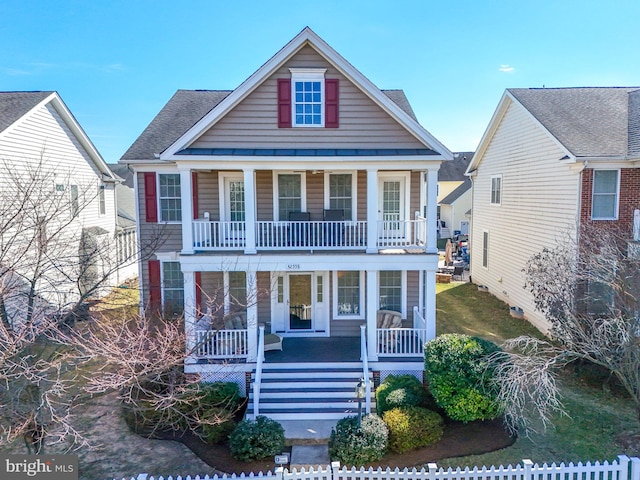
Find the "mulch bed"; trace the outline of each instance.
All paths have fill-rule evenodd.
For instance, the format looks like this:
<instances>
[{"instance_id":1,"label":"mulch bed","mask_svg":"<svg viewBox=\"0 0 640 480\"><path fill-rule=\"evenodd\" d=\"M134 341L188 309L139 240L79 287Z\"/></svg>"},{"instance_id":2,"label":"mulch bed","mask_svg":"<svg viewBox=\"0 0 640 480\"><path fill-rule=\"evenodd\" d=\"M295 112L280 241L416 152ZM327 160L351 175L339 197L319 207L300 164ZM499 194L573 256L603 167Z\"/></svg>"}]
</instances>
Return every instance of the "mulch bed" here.
<instances>
[{"instance_id":1,"label":"mulch bed","mask_svg":"<svg viewBox=\"0 0 640 480\"><path fill-rule=\"evenodd\" d=\"M505 448L513 444L516 438L505 433L501 419L491 421L463 423L454 422L447 423L442 439L435 444L402 454L388 454L381 460L370 465L374 467L384 467L399 468L419 466L445 458L480 454ZM190 434L179 435L167 433L159 436L164 439L180 441L193 451L199 458L218 471L231 474L274 471L276 467L272 458L251 462L245 462L234 459L231 455L226 445L210 445L200 440L196 435Z\"/></svg>"}]
</instances>

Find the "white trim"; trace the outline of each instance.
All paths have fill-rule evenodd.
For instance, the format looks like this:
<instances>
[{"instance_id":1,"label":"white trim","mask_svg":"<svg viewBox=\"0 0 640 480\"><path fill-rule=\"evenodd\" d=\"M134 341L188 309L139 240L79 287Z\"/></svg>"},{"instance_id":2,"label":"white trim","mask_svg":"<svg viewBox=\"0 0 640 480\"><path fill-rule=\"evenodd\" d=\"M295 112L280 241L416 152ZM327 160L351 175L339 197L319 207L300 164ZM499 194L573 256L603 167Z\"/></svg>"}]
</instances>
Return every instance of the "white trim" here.
<instances>
[{"instance_id":1,"label":"white trim","mask_svg":"<svg viewBox=\"0 0 640 480\"><path fill-rule=\"evenodd\" d=\"M383 188L382 184L385 180L398 179L402 179L401 186L403 190L403 198L401 197L403 204L404 214L401 218L402 221L411 220L412 213L410 211L411 176L411 172L405 171L378 171L377 177L378 187L378 209L380 213L378 216L379 221L382 213L382 204L379 202L383 202Z\"/></svg>"},{"instance_id":2,"label":"white trim","mask_svg":"<svg viewBox=\"0 0 640 480\"><path fill-rule=\"evenodd\" d=\"M325 78L326 68L289 68L291 76L291 128L325 128ZM320 82L320 124L300 124L296 123L296 96L295 83L303 81Z\"/></svg>"},{"instance_id":3,"label":"white trim","mask_svg":"<svg viewBox=\"0 0 640 480\"><path fill-rule=\"evenodd\" d=\"M279 198L278 175L284 174L285 175L299 175L301 178L301 211L303 212L307 211L306 188L306 172L292 171L273 171L272 179L273 185L273 215L274 221L288 221L288 219L279 219Z\"/></svg>"},{"instance_id":4,"label":"white trim","mask_svg":"<svg viewBox=\"0 0 640 480\"><path fill-rule=\"evenodd\" d=\"M358 170L347 170L343 171L324 171L324 209L330 209L330 175L334 175L351 174L352 176L351 181L352 187L352 206L351 204L352 218L349 220L345 219L345 221L349 221L353 222L357 221L357 207L358 203L357 194L357 182Z\"/></svg>"},{"instance_id":5,"label":"white trim","mask_svg":"<svg viewBox=\"0 0 640 480\"><path fill-rule=\"evenodd\" d=\"M600 168L594 168L592 175L591 201L590 210L590 219L593 221L615 221L619 219L620 188L621 176L621 170L617 169L607 168L603 166ZM593 210L595 191L595 175L597 171L615 171L617 176L617 180L615 196L615 211L613 217L593 217Z\"/></svg>"},{"instance_id":6,"label":"white trim","mask_svg":"<svg viewBox=\"0 0 640 480\"><path fill-rule=\"evenodd\" d=\"M174 171L169 172L155 171L156 177L156 198L158 217L158 224L173 224L180 225L183 223L182 214L183 205L182 204L182 193L183 189L182 182L182 177L180 171ZM161 198L160 189L160 175L177 175L180 180L181 198L180 196L181 206L180 212L181 216L181 220L173 220L169 221L162 218ZM170 198L177 198L175 197L167 197Z\"/></svg>"},{"instance_id":7,"label":"white trim","mask_svg":"<svg viewBox=\"0 0 640 480\"><path fill-rule=\"evenodd\" d=\"M219 207L219 215L220 221L229 221L228 214L231 210L228 210L229 204L229 194L227 186L227 181L236 181L240 180L244 183L244 172L230 171L218 171ZM247 199L245 194L244 203L245 201L245 217L246 215L246 211Z\"/></svg>"},{"instance_id":8,"label":"white trim","mask_svg":"<svg viewBox=\"0 0 640 480\"><path fill-rule=\"evenodd\" d=\"M365 290L365 272L362 270L342 270L338 269L332 271L332 316L333 320L361 320L365 319L365 297L366 299ZM338 271L356 271L359 275L359 314L341 315L338 314Z\"/></svg>"},{"instance_id":9,"label":"white trim","mask_svg":"<svg viewBox=\"0 0 640 480\"><path fill-rule=\"evenodd\" d=\"M163 160L172 159L176 153L189 145L216 123L269 77L275 73L281 66L306 45L310 45L334 67L391 116L416 138L427 146L438 152L447 160L453 160L453 154L421 125L392 101L368 79L340 55L314 32L310 28L306 27L295 37L209 112L163 152L158 152Z\"/></svg>"},{"instance_id":10,"label":"white trim","mask_svg":"<svg viewBox=\"0 0 640 480\"><path fill-rule=\"evenodd\" d=\"M481 260L481 267L488 271L489 268L489 257L490 235L490 231L487 229L483 229L482 232ZM486 265L485 262L485 249L486 251ZM485 233L486 235L486 244L485 241Z\"/></svg>"}]
</instances>

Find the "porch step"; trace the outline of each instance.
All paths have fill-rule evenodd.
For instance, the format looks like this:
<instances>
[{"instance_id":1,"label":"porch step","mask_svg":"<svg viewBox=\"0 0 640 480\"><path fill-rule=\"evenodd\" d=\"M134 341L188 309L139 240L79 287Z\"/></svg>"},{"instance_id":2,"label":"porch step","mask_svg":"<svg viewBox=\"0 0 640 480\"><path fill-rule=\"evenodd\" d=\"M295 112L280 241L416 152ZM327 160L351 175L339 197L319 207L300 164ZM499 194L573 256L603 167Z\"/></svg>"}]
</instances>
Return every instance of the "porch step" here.
<instances>
[{"instance_id":1,"label":"porch step","mask_svg":"<svg viewBox=\"0 0 640 480\"><path fill-rule=\"evenodd\" d=\"M279 364L275 366L265 365L263 369L260 396L259 414L278 420L334 420L358 413L358 402L355 396L355 388L362 376L361 364L355 363L333 365L329 367L325 364ZM253 388L249 394L249 402L246 415L251 418L254 414ZM372 391L372 410L375 411L374 395ZM365 404L363 400L361 410L364 414ZM369 380L372 381L372 373L369 371Z\"/></svg>"}]
</instances>

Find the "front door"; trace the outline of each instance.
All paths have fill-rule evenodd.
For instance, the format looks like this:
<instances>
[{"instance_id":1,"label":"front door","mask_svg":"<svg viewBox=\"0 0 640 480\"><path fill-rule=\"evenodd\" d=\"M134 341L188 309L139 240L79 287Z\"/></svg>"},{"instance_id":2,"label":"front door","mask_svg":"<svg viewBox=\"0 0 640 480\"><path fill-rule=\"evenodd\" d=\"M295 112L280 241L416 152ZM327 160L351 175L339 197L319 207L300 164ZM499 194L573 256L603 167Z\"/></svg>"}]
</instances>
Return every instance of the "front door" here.
<instances>
[{"instance_id":1,"label":"front door","mask_svg":"<svg viewBox=\"0 0 640 480\"><path fill-rule=\"evenodd\" d=\"M313 330L314 322L313 316L314 310L313 306L312 285L313 276L309 273L301 273L299 274L291 274L287 275L288 283L288 292L289 296L288 300L289 320L288 331L309 331Z\"/></svg>"}]
</instances>

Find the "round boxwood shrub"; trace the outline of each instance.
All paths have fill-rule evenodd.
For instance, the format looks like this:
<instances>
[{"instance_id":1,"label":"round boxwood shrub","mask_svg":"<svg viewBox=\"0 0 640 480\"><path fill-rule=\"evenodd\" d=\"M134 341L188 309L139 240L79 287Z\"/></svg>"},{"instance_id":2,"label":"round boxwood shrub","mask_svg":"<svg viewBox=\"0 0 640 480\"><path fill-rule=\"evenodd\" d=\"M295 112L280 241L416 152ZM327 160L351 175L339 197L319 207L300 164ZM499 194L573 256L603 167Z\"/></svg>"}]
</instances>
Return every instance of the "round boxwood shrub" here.
<instances>
[{"instance_id":1,"label":"round boxwood shrub","mask_svg":"<svg viewBox=\"0 0 640 480\"><path fill-rule=\"evenodd\" d=\"M469 421L493 419L499 415L499 408L496 399L496 387L493 381L493 376L488 364L487 357L493 353L500 350L498 346L491 342L480 338L462 334L444 334L425 344L425 368L430 390L438 406L442 408L449 418L465 422Z\"/></svg>"},{"instance_id":2,"label":"round boxwood shrub","mask_svg":"<svg viewBox=\"0 0 640 480\"><path fill-rule=\"evenodd\" d=\"M383 420L387 426L389 431L389 446L390 450L396 453L402 453L437 442L441 438L443 431L443 419L438 413L418 406L407 406L390 409L383 414Z\"/></svg>"},{"instance_id":3,"label":"round boxwood shrub","mask_svg":"<svg viewBox=\"0 0 640 480\"><path fill-rule=\"evenodd\" d=\"M422 384L417 378L412 375L404 374L406 375L390 375L386 377L384 381L376 390L376 405L378 413L381 415L386 411L397 407L413 405L421 405L425 400L426 395Z\"/></svg>"},{"instance_id":4,"label":"round boxwood shrub","mask_svg":"<svg viewBox=\"0 0 640 480\"><path fill-rule=\"evenodd\" d=\"M362 416L360 428L357 417L347 417L338 421L330 436L329 444L330 459L340 461L343 465L361 466L367 463L378 460L383 457L387 450L388 442L388 430L381 418L373 414Z\"/></svg>"},{"instance_id":5,"label":"round boxwood shrub","mask_svg":"<svg viewBox=\"0 0 640 480\"><path fill-rule=\"evenodd\" d=\"M255 420L246 419L240 422L232 432L229 437L229 446L232 456L240 460L249 461L272 456L281 452L284 446L285 441L284 428L276 421L263 416L257 416Z\"/></svg>"}]
</instances>

